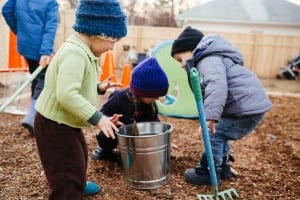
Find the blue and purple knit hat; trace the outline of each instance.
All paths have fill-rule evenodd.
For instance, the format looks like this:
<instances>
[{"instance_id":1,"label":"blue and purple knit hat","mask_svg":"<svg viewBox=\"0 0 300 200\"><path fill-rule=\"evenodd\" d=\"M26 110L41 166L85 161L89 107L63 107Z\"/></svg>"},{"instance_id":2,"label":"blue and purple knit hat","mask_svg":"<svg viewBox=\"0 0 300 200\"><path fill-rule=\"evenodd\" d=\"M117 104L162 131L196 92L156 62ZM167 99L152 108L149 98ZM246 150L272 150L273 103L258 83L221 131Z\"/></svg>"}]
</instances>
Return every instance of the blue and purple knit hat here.
<instances>
[{"instance_id":1,"label":"blue and purple knit hat","mask_svg":"<svg viewBox=\"0 0 300 200\"><path fill-rule=\"evenodd\" d=\"M130 85L130 90L135 96L142 97L150 97L150 98L163 96L166 95L169 87L167 76L161 67L155 57L150 57L145 60L137 65L133 70Z\"/></svg>"}]
</instances>

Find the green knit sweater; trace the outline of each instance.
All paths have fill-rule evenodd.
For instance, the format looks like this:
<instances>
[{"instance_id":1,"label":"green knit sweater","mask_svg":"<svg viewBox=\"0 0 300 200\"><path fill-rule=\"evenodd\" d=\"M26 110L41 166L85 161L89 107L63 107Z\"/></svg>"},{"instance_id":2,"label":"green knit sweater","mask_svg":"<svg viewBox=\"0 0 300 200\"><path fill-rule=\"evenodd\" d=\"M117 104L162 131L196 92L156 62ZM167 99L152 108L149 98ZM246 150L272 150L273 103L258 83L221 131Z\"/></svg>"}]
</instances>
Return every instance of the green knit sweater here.
<instances>
[{"instance_id":1,"label":"green knit sweater","mask_svg":"<svg viewBox=\"0 0 300 200\"><path fill-rule=\"evenodd\" d=\"M98 100L97 86L100 70L98 66L99 60L83 42L76 35L71 35L67 40L60 48L55 55L48 67L45 78L45 85L37 101L36 109L40 114L49 119L72 127L79 128L88 127L92 125L96 125L103 114L97 110Z\"/></svg>"}]
</instances>

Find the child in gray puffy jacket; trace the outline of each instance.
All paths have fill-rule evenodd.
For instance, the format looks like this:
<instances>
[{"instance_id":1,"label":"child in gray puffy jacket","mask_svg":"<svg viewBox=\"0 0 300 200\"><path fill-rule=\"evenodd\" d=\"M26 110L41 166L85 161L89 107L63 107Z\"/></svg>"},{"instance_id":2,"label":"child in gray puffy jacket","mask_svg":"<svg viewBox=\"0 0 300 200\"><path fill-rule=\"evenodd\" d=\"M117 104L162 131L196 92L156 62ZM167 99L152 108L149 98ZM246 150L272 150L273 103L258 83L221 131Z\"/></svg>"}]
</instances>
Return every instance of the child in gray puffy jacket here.
<instances>
[{"instance_id":1,"label":"child in gray puffy jacket","mask_svg":"<svg viewBox=\"0 0 300 200\"><path fill-rule=\"evenodd\" d=\"M196 67L203 84L204 94L204 105L207 123L209 131L214 161L217 177L219 181L229 179L232 177L229 164L230 146L229 140L239 140L248 134L259 125L263 118L265 113L271 109L272 105L261 84L256 75L243 66L243 58L240 51L219 35L210 35L204 36L202 32L191 27L186 27L183 31L173 43L171 53L172 57L180 63L182 67L189 71L190 67ZM184 175L187 182L198 185L207 185L211 184L205 152L201 156L199 164L195 168L187 169Z\"/></svg>"}]
</instances>

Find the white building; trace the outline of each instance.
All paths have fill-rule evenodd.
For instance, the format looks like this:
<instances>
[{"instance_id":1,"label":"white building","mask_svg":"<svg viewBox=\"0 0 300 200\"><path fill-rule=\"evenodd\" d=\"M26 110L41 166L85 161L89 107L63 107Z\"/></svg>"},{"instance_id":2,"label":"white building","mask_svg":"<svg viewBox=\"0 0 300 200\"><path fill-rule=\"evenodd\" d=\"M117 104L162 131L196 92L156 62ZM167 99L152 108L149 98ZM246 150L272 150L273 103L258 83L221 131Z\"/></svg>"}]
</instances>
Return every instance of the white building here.
<instances>
[{"instance_id":1,"label":"white building","mask_svg":"<svg viewBox=\"0 0 300 200\"><path fill-rule=\"evenodd\" d=\"M252 33L259 33L275 35L300 35L300 6L285 0L211 0L179 15L175 19L180 26L185 26L190 25L203 31L212 32L216 31L219 32Z\"/></svg>"}]
</instances>

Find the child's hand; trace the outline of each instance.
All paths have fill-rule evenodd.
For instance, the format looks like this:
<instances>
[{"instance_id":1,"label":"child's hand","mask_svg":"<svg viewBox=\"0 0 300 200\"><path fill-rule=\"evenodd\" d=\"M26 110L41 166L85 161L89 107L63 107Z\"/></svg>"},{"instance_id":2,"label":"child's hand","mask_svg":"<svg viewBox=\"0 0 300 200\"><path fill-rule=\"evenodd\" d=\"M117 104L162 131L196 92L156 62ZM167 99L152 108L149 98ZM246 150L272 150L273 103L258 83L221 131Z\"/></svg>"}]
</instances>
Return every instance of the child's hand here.
<instances>
[{"instance_id":1,"label":"child's hand","mask_svg":"<svg viewBox=\"0 0 300 200\"><path fill-rule=\"evenodd\" d=\"M113 87L122 87L123 85L124 84L112 82L112 80L114 76L115 75L110 75L109 77L100 84L100 91L105 91L110 88Z\"/></svg>"},{"instance_id":2,"label":"child's hand","mask_svg":"<svg viewBox=\"0 0 300 200\"><path fill-rule=\"evenodd\" d=\"M100 119L96 126L101 129L101 130L105 135L108 139L109 138L115 139L115 136L114 131L118 131L118 129L115 124L111 121L111 117L107 117L103 115Z\"/></svg>"},{"instance_id":3,"label":"child's hand","mask_svg":"<svg viewBox=\"0 0 300 200\"><path fill-rule=\"evenodd\" d=\"M120 114L115 114L111 117L111 121L116 125L119 126L123 126L124 124L118 120L124 115Z\"/></svg>"},{"instance_id":4,"label":"child's hand","mask_svg":"<svg viewBox=\"0 0 300 200\"><path fill-rule=\"evenodd\" d=\"M52 59L54 55L55 54L50 54L52 55L42 55L40 58L39 65L43 66L44 67L45 67L49 64Z\"/></svg>"},{"instance_id":5,"label":"child's hand","mask_svg":"<svg viewBox=\"0 0 300 200\"><path fill-rule=\"evenodd\" d=\"M217 132L216 131L215 126L215 120L208 120L207 122L207 126L212 132L213 133Z\"/></svg>"},{"instance_id":6,"label":"child's hand","mask_svg":"<svg viewBox=\"0 0 300 200\"><path fill-rule=\"evenodd\" d=\"M216 132L215 125L215 120L208 120L207 123L207 128L211 130L213 134L214 133ZM199 126L198 131L199 132L197 132L200 138L202 137L202 130L201 126Z\"/></svg>"}]
</instances>

